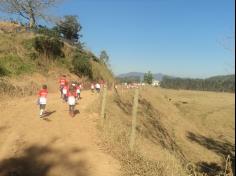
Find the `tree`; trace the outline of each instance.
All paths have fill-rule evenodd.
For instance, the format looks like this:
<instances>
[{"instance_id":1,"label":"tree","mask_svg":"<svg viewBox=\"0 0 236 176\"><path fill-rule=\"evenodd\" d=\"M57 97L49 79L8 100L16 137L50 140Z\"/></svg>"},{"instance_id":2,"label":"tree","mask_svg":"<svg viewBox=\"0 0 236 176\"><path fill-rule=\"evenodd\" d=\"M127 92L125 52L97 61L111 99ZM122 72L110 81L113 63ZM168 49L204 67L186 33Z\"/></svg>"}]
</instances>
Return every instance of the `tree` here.
<instances>
[{"instance_id":1,"label":"tree","mask_svg":"<svg viewBox=\"0 0 236 176\"><path fill-rule=\"evenodd\" d=\"M100 57L100 61L104 64L108 66L109 66L109 57L105 50L104 50L102 51L101 52Z\"/></svg>"},{"instance_id":2,"label":"tree","mask_svg":"<svg viewBox=\"0 0 236 176\"><path fill-rule=\"evenodd\" d=\"M14 14L18 15L22 17L29 22L30 26L30 28L32 28L36 26L36 19L39 18L44 19L46 18L45 11L48 8L56 4L58 0L1 0L0 3L0 10L7 13Z\"/></svg>"},{"instance_id":3,"label":"tree","mask_svg":"<svg viewBox=\"0 0 236 176\"><path fill-rule=\"evenodd\" d=\"M150 84L152 84L153 78L153 73L152 75L151 71L148 71L148 72L144 74L144 82Z\"/></svg>"},{"instance_id":4,"label":"tree","mask_svg":"<svg viewBox=\"0 0 236 176\"><path fill-rule=\"evenodd\" d=\"M79 41L79 37L81 37L82 36L78 33L81 31L82 27L78 21L76 16L65 16L63 20L59 21L57 24L57 30L61 33L63 37L73 43L77 43Z\"/></svg>"}]
</instances>

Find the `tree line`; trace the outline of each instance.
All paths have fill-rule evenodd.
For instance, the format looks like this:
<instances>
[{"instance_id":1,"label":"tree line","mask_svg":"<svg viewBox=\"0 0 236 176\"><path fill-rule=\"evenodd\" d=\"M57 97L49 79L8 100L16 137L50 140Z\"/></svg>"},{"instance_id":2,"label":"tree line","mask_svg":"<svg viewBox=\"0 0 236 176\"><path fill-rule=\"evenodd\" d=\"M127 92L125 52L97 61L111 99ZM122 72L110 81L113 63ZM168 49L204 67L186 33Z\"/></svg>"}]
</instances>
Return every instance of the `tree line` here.
<instances>
[{"instance_id":1,"label":"tree line","mask_svg":"<svg viewBox=\"0 0 236 176\"><path fill-rule=\"evenodd\" d=\"M204 91L208 91L227 92L235 92L235 75L227 75L225 76L217 76L205 79L198 79L180 78L176 78L165 76L161 82L161 87L165 88L174 89L196 90Z\"/></svg>"}]
</instances>

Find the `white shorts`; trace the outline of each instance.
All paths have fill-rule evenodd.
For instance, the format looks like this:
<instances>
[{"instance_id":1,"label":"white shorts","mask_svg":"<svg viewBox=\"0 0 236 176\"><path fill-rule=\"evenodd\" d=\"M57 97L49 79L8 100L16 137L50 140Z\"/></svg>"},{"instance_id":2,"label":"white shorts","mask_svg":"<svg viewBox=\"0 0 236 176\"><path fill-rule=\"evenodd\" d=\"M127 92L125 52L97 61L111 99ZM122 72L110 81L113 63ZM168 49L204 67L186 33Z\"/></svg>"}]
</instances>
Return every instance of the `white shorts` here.
<instances>
[{"instance_id":1,"label":"white shorts","mask_svg":"<svg viewBox=\"0 0 236 176\"><path fill-rule=\"evenodd\" d=\"M67 90L65 89L62 90L63 94L67 94Z\"/></svg>"},{"instance_id":2,"label":"white shorts","mask_svg":"<svg viewBox=\"0 0 236 176\"><path fill-rule=\"evenodd\" d=\"M39 100L39 104L46 104L47 100L46 97L40 97Z\"/></svg>"},{"instance_id":3,"label":"white shorts","mask_svg":"<svg viewBox=\"0 0 236 176\"><path fill-rule=\"evenodd\" d=\"M68 104L71 105L75 105L76 101L74 96L70 96L69 98L68 96Z\"/></svg>"},{"instance_id":4,"label":"white shorts","mask_svg":"<svg viewBox=\"0 0 236 176\"><path fill-rule=\"evenodd\" d=\"M80 90L77 90L77 94L81 93L80 92Z\"/></svg>"}]
</instances>

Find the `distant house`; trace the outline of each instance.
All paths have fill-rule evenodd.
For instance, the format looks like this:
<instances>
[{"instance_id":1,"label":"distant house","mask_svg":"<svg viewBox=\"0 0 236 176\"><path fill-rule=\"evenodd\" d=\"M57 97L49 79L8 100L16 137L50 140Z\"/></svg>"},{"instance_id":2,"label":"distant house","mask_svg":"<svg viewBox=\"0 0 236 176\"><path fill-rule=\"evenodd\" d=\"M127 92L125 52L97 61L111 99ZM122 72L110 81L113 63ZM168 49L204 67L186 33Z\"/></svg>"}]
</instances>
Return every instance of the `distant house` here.
<instances>
[{"instance_id":1,"label":"distant house","mask_svg":"<svg viewBox=\"0 0 236 176\"><path fill-rule=\"evenodd\" d=\"M160 86L160 81L157 80L153 80L152 82L152 86L156 87Z\"/></svg>"}]
</instances>

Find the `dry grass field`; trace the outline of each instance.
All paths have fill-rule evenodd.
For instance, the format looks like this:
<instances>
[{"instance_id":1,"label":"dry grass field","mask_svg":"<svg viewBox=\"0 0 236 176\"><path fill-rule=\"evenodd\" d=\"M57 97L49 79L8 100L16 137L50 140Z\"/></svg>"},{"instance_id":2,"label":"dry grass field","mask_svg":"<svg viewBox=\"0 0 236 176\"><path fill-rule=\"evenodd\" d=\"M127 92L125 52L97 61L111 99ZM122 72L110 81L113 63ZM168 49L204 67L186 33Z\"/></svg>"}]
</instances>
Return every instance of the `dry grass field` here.
<instances>
[{"instance_id":1,"label":"dry grass field","mask_svg":"<svg viewBox=\"0 0 236 176\"><path fill-rule=\"evenodd\" d=\"M234 94L228 93L224 93L177 90L172 90L157 88L145 87L140 90L137 123L136 145L134 153L130 153L129 146L132 117L132 109L134 90L123 90L119 87L117 91L107 97L106 118L103 130L103 137L108 151L109 151L123 163L123 171L124 175L154 176L159 175L173 176L192 175L232 175L230 168L225 171L226 159L229 155L231 159L232 168L234 171L235 149L235 98ZM189 166L193 167L192 171Z\"/></svg>"}]
</instances>

